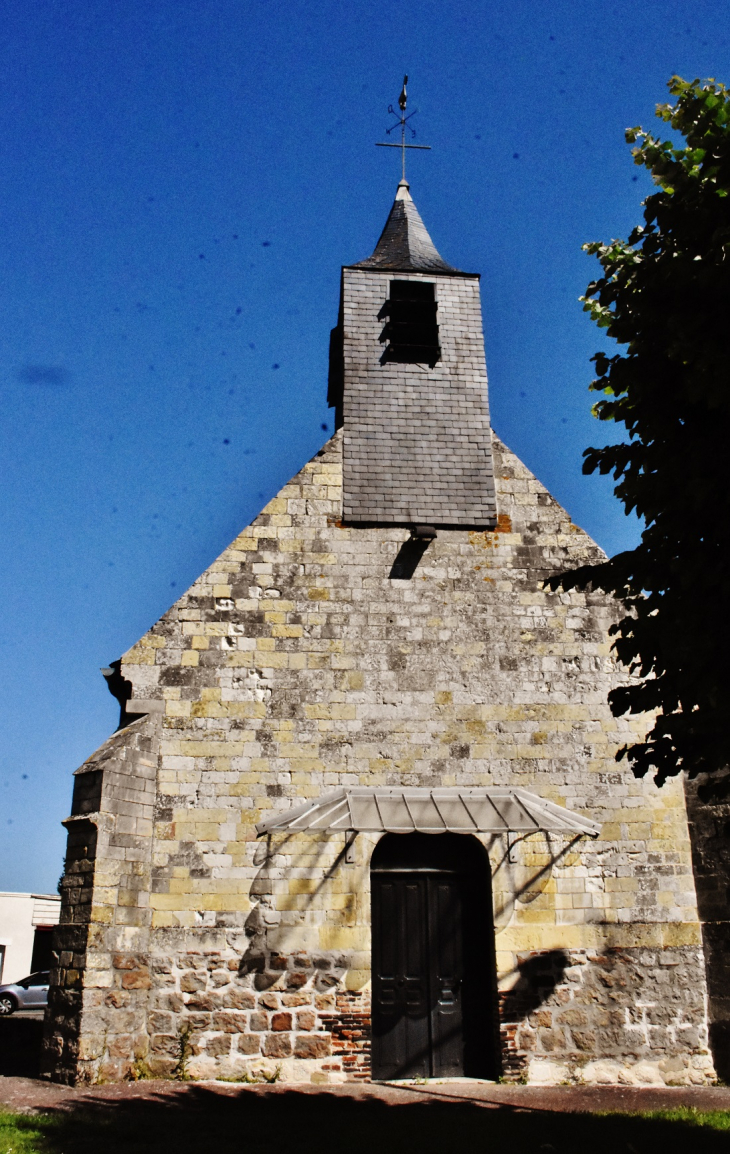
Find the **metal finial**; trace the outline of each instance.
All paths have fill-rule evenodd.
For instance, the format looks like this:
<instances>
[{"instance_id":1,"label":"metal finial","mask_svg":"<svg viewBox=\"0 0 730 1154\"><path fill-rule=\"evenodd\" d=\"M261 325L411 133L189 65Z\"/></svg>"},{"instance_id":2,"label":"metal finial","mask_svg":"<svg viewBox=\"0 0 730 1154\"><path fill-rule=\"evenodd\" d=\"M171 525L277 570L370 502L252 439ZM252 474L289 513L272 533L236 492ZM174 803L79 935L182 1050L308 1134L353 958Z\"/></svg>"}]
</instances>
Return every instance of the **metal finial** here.
<instances>
[{"instance_id":1,"label":"metal finial","mask_svg":"<svg viewBox=\"0 0 730 1154\"><path fill-rule=\"evenodd\" d=\"M402 91L398 99L398 106L400 110L400 114L395 110L392 104L388 106L388 112L398 119L386 131L387 136L400 125L401 131L401 140L400 144L392 143L379 143L375 146L400 148L402 153L402 182L406 181L405 168L406 149L430 150L430 146L426 146L406 143L406 125L418 111L417 107L406 117L408 75L404 75ZM415 130L408 124L412 139L416 136Z\"/></svg>"}]
</instances>

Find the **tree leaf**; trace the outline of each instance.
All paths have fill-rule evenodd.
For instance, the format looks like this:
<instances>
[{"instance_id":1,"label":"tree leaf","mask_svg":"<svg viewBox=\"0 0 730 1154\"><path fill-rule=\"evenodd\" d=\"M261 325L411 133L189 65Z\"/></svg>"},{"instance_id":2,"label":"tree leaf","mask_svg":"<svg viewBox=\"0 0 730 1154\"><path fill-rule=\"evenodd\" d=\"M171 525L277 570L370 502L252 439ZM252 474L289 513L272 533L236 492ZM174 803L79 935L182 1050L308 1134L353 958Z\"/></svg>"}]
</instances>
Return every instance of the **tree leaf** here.
<instances>
[{"instance_id":1,"label":"tree leaf","mask_svg":"<svg viewBox=\"0 0 730 1154\"><path fill-rule=\"evenodd\" d=\"M635 163L646 166L659 189L644 201L644 223L632 229L629 241L589 242L582 248L598 260L602 270L581 299L585 311L617 346L616 353L598 352L593 358L598 376L588 388L602 395L591 410L597 418L624 428L627 441L584 451L583 472L614 476L616 495L627 513L634 511L646 520L640 545L601 564L558 574L545 583L552 589L600 589L617 597L627 614L611 628L613 651L631 675L608 696L614 714L654 714L647 738L619 750L618 759L628 758L637 777L653 772L659 785L681 771L718 773L728 766L727 710L730 691L728 604L730 600L730 488L727 465L730 436L730 328L726 318L730 289L730 99L723 84L673 77L668 84L676 103L657 106L657 116L683 135L685 146L658 140L638 126L625 130Z\"/></svg>"}]
</instances>

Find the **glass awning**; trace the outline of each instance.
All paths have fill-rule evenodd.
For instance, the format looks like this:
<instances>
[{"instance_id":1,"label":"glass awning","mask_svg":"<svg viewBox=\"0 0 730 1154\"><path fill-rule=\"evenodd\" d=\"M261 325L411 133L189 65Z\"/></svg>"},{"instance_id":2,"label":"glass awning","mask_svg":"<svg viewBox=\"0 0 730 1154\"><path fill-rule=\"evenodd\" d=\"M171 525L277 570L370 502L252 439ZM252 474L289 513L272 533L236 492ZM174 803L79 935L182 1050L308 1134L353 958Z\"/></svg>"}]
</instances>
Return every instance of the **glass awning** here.
<instances>
[{"instance_id":1,"label":"glass awning","mask_svg":"<svg viewBox=\"0 0 730 1154\"><path fill-rule=\"evenodd\" d=\"M320 831L324 832L469 833L528 833L541 831L580 835L598 836L600 825L584 816L520 788L474 788L446 787L431 789L417 788L352 786L338 788L310 801L267 818L256 825L258 836L276 832Z\"/></svg>"}]
</instances>

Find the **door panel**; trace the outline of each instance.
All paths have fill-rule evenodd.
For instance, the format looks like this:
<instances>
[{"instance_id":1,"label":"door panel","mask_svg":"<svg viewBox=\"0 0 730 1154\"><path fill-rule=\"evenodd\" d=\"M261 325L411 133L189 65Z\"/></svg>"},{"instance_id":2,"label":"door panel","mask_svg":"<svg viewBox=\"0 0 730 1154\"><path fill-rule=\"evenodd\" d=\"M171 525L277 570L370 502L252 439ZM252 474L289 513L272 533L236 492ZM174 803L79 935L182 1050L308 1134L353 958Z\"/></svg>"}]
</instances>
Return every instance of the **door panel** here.
<instances>
[{"instance_id":1,"label":"door panel","mask_svg":"<svg viewBox=\"0 0 730 1154\"><path fill-rule=\"evenodd\" d=\"M428 1076L430 1070L429 1005L429 979L427 957L427 895L424 878L374 874L372 889L373 911L373 1075L382 1079Z\"/></svg>"},{"instance_id":2,"label":"door panel","mask_svg":"<svg viewBox=\"0 0 730 1154\"><path fill-rule=\"evenodd\" d=\"M432 998L431 1023L433 1076L458 1076L464 1073L464 1055L462 1009L462 988L464 976L463 957L463 907L461 879L455 876L448 878L429 877L429 918Z\"/></svg>"},{"instance_id":3,"label":"door panel","mask_svg":"<svg viewBox=\"0 0 730 1154\"><path fill-rule=\"evenodd\" d=\"M47 1001L49 983L47 974L40 974L36 973L31 976L24 985L24 991L23 1002L24 1006L45 1005Z\"/></svg>"}]
</instances>

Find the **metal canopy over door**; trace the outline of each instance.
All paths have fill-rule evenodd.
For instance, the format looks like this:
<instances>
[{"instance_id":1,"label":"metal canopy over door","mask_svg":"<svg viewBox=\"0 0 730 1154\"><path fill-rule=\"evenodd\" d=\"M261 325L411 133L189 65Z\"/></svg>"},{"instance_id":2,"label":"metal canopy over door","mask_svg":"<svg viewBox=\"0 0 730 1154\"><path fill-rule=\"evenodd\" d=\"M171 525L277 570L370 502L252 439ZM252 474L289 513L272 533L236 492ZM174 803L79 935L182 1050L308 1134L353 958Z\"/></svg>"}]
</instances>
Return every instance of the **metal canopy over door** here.
<instances>
[{"instance_id":1,"label":"metal canopy over door","mask_svg":"<svg viewBox=\"0 0 730 1154\"><path fill-rule=\"evenodd\" d=\"M372 877L373 982L373 1077L377 1079L461 1076L496 1076L494 1035L495 975L488 931L491 927L491 901L483 861L474 839L457 835L430 836L416 834L385 836L373 858ZM409 857L411 869L403 869Z\"/></svg>"}]
</instances>

